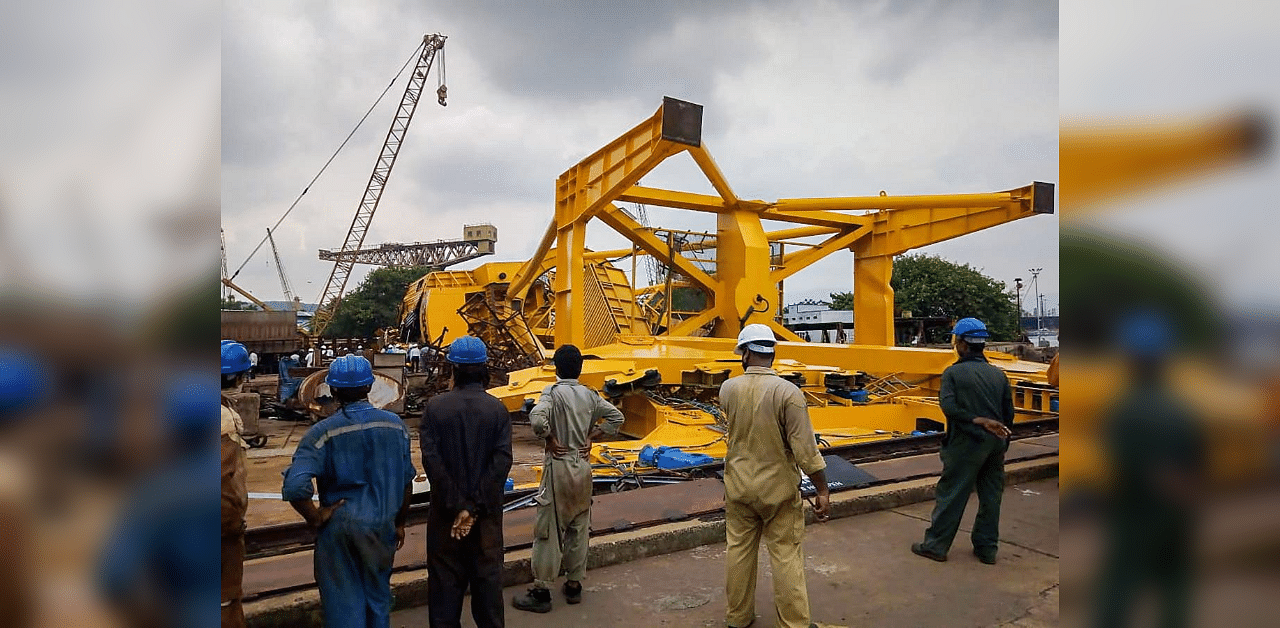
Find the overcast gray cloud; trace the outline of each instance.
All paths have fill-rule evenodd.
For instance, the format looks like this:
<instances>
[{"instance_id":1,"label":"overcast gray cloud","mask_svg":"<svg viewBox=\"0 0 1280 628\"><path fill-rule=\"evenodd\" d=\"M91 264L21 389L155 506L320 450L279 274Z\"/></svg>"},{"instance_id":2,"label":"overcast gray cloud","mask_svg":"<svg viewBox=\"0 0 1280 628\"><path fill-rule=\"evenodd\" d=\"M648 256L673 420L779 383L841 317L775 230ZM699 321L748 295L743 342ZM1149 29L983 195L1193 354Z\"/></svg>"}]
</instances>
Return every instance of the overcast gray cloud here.
<instances>
[{"instance_id":1,"label":"overcast gray cloud","mask_svg":"<svg viewBox=\"0 0 1280 628\"><path fill-rule=\"evenodd\" d=\"M749 198L984 192L1057 179L1057 8L1053 3L919 2L502 3L457 1L436 3L226 3L223 12L223 214L233 271L352 127L427 31L445 33L449 106L441 109L431 97L421 103L366 243L456 238L464 222L492 221L500 231L497 259L526 259L552 214L555 177L647 116L669 95L705 105L704 140L736 191ZM317 259L315 249L340 246L403 88L400 82L282 227L277 237L291 280L306 300L316 299L331 266ZM1041 288L1057 293L1057 217L1036 217L925 249L973 265L1008 283L1031 267L1045 267ZM819 297L852 287L851 256L846 251L787 281L788 300ZM710 188L682 155L645 178L645 185L702 191ZM237 282L273 299L280 290L273 270L260 252ZM712 230L708 217L659 211L654 225ZM603 225L593 227L588 245L603 249L620 241Z\"/></svg>"}]
</instances>

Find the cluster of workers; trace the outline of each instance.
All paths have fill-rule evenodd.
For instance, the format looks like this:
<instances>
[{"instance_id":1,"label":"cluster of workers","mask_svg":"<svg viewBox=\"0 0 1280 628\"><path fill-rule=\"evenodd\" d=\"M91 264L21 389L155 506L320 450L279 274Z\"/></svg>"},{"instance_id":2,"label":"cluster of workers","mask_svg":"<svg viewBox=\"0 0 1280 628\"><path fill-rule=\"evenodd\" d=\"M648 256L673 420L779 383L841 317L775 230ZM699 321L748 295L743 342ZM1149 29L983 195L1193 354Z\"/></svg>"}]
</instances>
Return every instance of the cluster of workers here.
<instances>
[{"instance_id":1,"label":"cluster of workers","mask_svg":"<svg viewBox=\"0 0 1280 628\"><path fill-rule=\"evenodd\" d=\"M333 361L326 379L341 410L312 426L303 437L284 476L282 495L317 532L314 568L326 627L389 627L392 602L390 576L395 552L403 546L415 468L410 452L410 433L398 415L373 407L366 398L373 380L371 365L363 356L345 355ZM799 486L802 471L818 490L813 508L817 521L827 521L831 510L823 457L818 451L803 392L772 369L777 338L767 325L745 325L735 344L744 372L722 384L719 398L728 422L725 482L727 626L741 628L754 623L759 544L763 538L771 559L777 627L811 627L802 545L805 518ZM506 604L502 594L504 488L512 462L510 415L501 402L486 392L489 378L487 348L479 339L465 335L451 343L446 358L452 365L453 389L427 401L420 425L421 462L431 488L427 533L429 618L432 627L459 627L466 593L471 592L471 615L479 628L503 627ZM539 492L532 554L533 586L510 601L515 610L550 613L557 598L552 593L562 572L566 577L559 591L567 605L583 602L592 494L590 450L595 439L618 433L624 415L596 391L578 382L584 360L578 348L564 344L553 353L557 382L545 388L529 415L534 434L545 442L544 468ZM972 535L973 551L983 563L995 563L1005 453L1014 416L1011 388L1005 375L982 357L988 332L980 320L963 318L952 331L959 360L943 373L940 401L949 423L941 455L944 465L931 525L911 552L934 560L945 561L970 493L977 487L980 507ZM223 626L243 625L239 583L242 572L245 491L242 447L236 441L234 412L223 402ZM224 392L237 390L249 366L247 351L238 343L223 341L221 382Z\"/></svg>"}]
</instances>

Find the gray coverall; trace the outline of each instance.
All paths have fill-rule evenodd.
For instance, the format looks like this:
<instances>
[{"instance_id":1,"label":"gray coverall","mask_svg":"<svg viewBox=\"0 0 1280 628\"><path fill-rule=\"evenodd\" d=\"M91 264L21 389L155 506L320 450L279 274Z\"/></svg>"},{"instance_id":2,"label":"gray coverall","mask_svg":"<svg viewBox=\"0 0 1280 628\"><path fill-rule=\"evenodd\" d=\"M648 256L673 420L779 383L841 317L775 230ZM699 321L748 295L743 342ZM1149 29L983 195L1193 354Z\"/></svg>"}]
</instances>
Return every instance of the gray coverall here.
<instances>
[{"instance_id":1,"label":"gray coverall","mask_svg":"<svg viewBox=\"0 0 1280 628\"><path fill-rule=\"evenodd\" d=\"M586 569L592 488L590 461L578 451L588 444L588 435L597 420L604 419L600 427L606 434L616 434L624 421L622 413L593 390L581 384L575 379L560 379L557 383L547 387L529 415L535 436L543 439L553 435L570 451L562 457L556 457L548 450L544 457L544 466L540 491L536 498L538 506L532 555L532 564L536 587L550 589L563 564L568 580L582 582Z\"/></svg>"}]
</instances>

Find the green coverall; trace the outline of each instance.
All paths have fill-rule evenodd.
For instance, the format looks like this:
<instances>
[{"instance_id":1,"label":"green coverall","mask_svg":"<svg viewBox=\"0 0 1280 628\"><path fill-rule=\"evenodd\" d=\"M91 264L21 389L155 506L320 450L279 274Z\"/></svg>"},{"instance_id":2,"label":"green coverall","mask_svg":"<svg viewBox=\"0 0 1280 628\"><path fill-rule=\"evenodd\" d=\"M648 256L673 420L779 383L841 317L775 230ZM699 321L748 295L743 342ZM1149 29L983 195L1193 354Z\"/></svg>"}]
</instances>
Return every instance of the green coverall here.
<instances>
[{"instance_id":1,"label":"green coverall","mask_svg":"<svg viewBox=\"0 0 1280 628\"><path fill-rule=\"evenodd\" d=\"M947 555L958 529L970 494L977 487L979 506L971 537L976 554L994 558L998 547L1000 507L1004 485L1004 455L1009 442L972 423L975 418L982 417L998 420L1011 428L1014 418L1012 389L1004 372L991 364L979 353L962 358L943 372L939 397L941 407L947 419L947 431L940 454L944 470L936 488L936 503L922 545L926 552L941 556Z\"/></svg>"}]
</instances>

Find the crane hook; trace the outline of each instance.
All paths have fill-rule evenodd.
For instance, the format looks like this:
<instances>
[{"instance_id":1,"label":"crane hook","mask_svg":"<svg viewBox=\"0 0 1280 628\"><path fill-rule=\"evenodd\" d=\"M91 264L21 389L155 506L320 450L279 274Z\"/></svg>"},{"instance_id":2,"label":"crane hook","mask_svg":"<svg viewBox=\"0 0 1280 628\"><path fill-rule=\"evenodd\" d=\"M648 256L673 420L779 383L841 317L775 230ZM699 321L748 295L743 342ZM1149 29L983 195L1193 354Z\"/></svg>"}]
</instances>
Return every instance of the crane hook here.
<instances>
[{"instance_id":1,"label":"crane hook","mask_svg":"<svg viewBox=\"0 0 1280 628\"><path fill-rule=\"evenodd\" d=\"M442 106L447 106L446 100L447 94L447 85L442 84L437 88L438 103Z\"/></svg>"}]
</instances>

